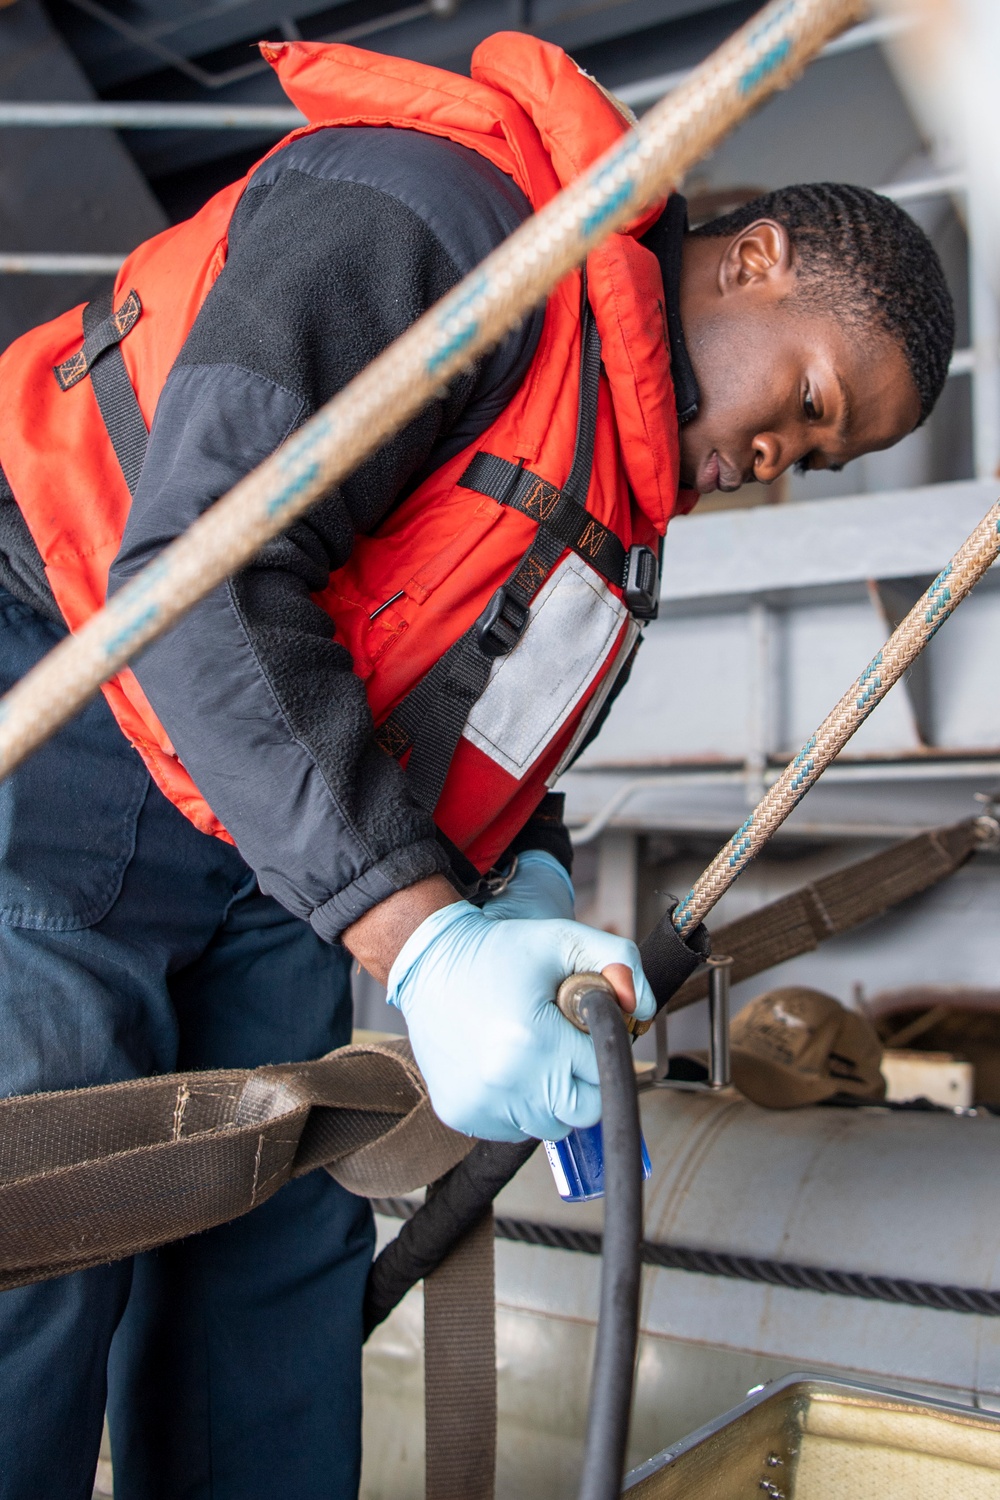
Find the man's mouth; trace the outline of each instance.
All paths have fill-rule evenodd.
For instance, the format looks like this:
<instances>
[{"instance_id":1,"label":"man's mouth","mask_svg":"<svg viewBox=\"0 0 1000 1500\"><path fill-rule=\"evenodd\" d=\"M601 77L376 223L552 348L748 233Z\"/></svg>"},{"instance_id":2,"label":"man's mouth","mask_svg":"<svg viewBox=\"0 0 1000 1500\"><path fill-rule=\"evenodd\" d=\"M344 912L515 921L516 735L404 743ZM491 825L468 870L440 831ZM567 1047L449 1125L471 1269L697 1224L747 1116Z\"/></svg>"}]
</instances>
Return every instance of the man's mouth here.
<instances>
[{"instance_id":1,"label":"man's mouth","mask_svg":"<svg viewBox=\"0 0 1000 1500\"><path fill-rule=\"evenodd\" d=\"M706 494L715 491L718 487L720 475L720 467L717 453L713 451L700 463L696 479L696 488L700 494Z\"/></svg>"},{"instance_id":2,"label":"man's mouth","mask_svg":"<svg viewBox=\"0 0 1000 1500\"><path fill-rule=\"evenodd\" d=\"M700 494L707 494L717 490L732 492L740 487L742 480L741 475L722 460L715 449L703 460L699 468L695 487Z\"/></svg>"}]
</instances>

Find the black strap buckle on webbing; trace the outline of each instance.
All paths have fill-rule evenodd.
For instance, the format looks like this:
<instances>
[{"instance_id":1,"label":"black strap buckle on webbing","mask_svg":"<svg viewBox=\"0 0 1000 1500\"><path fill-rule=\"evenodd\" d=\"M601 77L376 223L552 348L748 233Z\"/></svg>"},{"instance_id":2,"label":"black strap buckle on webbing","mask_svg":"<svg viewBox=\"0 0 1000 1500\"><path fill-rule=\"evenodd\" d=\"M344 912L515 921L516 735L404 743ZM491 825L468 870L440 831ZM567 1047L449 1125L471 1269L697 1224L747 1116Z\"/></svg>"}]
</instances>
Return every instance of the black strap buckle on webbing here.
<instances>
[{"instance_id":1,"label":"black strap buckle on webbing","mask_svg":"<svg viewBox=\"0 0 1000 1500\"><path fill-rule=\"evenodd\" d=\"M515 598L505 585L495 592L474 627L477 645L484 654L491 658L497 658L508 654L520 639L528 623L530 612L529 607Z\"/></svg>"},{"instance_id":2,"label":"black strap buckle on webbing","mask_svg":"<svg viewBox=\"0 0 1000 1500\"><path fill-rule=\"evenodd\" d=\"M138 293L131 289L116 311L113 305L113 290L109 289L93 299L85 308L83 314L84 343L81 349L53 369L60 390L67 391L89 375L100 412L130 493L134 495L144 462L148 436L146 425L126 368L120 345L139 319L142 309Z\"/></svg>"},{"instance_id":3,"label":"black strap buckle on webbing","mask_svg":"<svg viewBox=\"0 0 1000 1500\"><path fill-rule=\"evenodd\" d=\"M655 620L658 615L660 583L660 568L657 556L648 546L635 545L630 548L628 555L624 589L625 603L635 618L642 621Z\"/></svg>"}]
</instances>

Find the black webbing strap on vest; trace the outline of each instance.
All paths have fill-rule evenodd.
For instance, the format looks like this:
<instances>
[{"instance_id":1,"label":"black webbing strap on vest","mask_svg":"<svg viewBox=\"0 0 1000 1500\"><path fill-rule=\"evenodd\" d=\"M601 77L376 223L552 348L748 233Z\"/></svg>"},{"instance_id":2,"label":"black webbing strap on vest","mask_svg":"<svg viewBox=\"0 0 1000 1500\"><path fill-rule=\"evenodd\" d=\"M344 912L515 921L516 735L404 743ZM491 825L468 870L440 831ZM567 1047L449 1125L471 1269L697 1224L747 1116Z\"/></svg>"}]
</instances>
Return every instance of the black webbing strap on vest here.
<instances>
[{"instance_id":1,"label":"black webbing strap on vest","mask_svg":"<svg viewBox=\"0 0 1000 1500\"><path fill-rule=\"evenodd\" d=\"M83 315L84 343L79 351L53 370L61 390L68 390L89 375L106 429L131 494L135 492L145 457L148 435L144 419L126 369L120 346L122 340L133 328L142 311L139 295L132 289L117 311L113 309L113 290L107 290L96 297L85 307Z\"/></svg>"},{"instance_id":2,"label":"black webbing strap on vest","mask_svg":"<svg viewBox=\"0 0 1000 1500\"><path fill-rule=\"evenodd\" d=\"M472 708L486 689L494 659L507 653L516 644L527 623L531 602L563 551L563 544L541 531L512 576L494 596L482 617L451 646L376 732L376 740L383 749L396 756L411 748L406 774L415 799L432 812L440 796L451 762Z\"/></svg>"},{"instance_id":3,"label":"black webbing strap on vest","mask_svg":"<svg viewBox=\"0 0 1000 1500\"><path fill-rule=\"evenodd\" d=\"M566 493L530 471L509 461L488 453L478 453L459 480L459 485L486 495L536 521L565 547L569 547L609 582L619 587L624 587L627 553L620 539Z\"/></svg>"},{"instance_id":4,"label":"black webbing strap on vest","mask_svg":"<svg viewBox=\"0 0 1000 1500\"><path fill-rule=\"evenodd\" d=\"M560 489L521 465L485 452L476 454L457 484L486 495L536 521L539 527L578 554L611 584L624 588L628 553L619 538L585 509L593 460L600 371L600 341L589 305L585 311L576 445L571 473Z\"/></svg>"},{"instance_id":5,"label":"black webbing strap on vest","mask_svg":"<svg viewBox=\"0 0 1000 1500\"><path fill-rule=\"evenodd\" d=\"M495 594L475 624L452 645L377 730L376 739L383 750L397 758L410 750L407 775L414 797L430 811L434 811L471 710L486 688L494 660L514 649L528 623L530 605L568 545L618 588L623 586L627 555L621 541L584 509L593 463L601 362L600 338L589 303L583 302L577 433L570 474L561 491L517 464L486 454L477 454L458 483L520 510L538 523L537 535L510 578Z\"/></svg>"}]
</instances>

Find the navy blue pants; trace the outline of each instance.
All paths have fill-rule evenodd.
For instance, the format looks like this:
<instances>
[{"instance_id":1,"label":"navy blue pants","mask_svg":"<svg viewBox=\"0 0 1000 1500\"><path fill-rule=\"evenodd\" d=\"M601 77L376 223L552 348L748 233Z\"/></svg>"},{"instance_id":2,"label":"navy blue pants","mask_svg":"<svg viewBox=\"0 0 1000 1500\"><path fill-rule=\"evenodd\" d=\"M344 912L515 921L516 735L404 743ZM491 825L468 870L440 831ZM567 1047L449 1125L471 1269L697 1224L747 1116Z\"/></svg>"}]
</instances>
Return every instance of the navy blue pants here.
<instances>
[{"instance_id":1,"label":"navy blue pants","mask_svg":"<svg viewBox=\"0 0 1000 1500\"><path fill-rule=\"evenodd\" d=\"M150 1254L0 1295L0 1500L90 1500L106 1405L111 1424L116 1500L346 1500L356 1494L360 1459L361 1300L374 1238L369 1207L319 1171L290 1184L247 1217ZM196 831L158 791L100 697L0 787L0 1094L71 1088L178 1070L252 1066L316 1057L350 1040L349 960L259 891L251 870L232 847ZM0 589L0 690L17 680L63 633Z\"/></svg>"}]
</instances>

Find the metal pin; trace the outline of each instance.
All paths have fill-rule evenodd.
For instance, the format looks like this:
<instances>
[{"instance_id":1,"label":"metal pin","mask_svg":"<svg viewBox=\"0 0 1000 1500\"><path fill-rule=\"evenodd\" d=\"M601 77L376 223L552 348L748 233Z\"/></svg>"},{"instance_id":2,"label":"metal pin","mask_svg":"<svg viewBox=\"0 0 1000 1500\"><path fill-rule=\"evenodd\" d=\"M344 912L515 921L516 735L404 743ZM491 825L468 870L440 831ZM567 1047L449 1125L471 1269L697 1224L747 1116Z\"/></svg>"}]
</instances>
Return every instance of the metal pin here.
<instances>
[{"instance_id":1,"label":"metal pin","mask_svg":"<svg viewBox=\"0 0 1000 1500\"><path fill-rule=\"evenodd\" d=\"M729 999L732 958L724 955L711 956L707 961L709 969L709 993L708 997L710 1034L709 1041L709 1086L713 1089L719 1089L730 1084Z\"/></svg>"},{"instance_id":2,"label":"metal pin","mask_svg":"<svg viewBox=\"0 0 1000 1500\"><path fill-rule=\"evenodd\" d=\"M669 1069L669 1054L667 1024L667 1011L665 1006L657 1013L654 1024L656 1054L653 1078L656 1083L662 1082L667 1076Z\"/></svg>"},{"instance_id":3,"label":"metal pin","mask_svg":"<svg viewBox=\"0 0 1000 1500\"><path fill-rule=\"evenodd\" d=\"M372 621L391 605L404 596L405 590L400 590L377 607L369 616L369 620Z\"/></svg>"}]
</instances>

